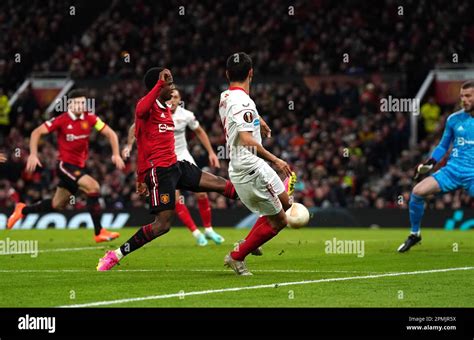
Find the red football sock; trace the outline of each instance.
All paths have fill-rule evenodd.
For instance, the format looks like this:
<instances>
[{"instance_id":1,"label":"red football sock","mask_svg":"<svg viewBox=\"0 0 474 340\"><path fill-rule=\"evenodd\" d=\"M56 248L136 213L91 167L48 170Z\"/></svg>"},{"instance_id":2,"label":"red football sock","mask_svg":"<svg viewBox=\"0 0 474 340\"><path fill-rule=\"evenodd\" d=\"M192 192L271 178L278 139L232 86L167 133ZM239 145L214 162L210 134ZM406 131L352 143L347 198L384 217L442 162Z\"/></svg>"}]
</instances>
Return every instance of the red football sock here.
<instances>
[{"instance_id":1,"label":"red football sock","mask_svg":"<svg viewBox=\"0 0 474 340\"><path fill-rule=\"evenodd\" d=\"M176 201L175 210L179 218L191 232L192 232L198 229L194 222L190 214L188 209L185 204Z\"/></svg>"},{"instance_id":2,"label":"red football sock","mask_svg":"<svg viewBox=\"0 0 474 340\"><path fill-rule=\"evenodd\" d=\"M267 221L268 221L266 217L267 216L260 216L256 221L254 225L251 229L249 233L245 238L246 239L248 239L259 226L263 223Z\"/></svg>"},{"instance_id":3,"label":"red football sock","mask_svg":"<svg viewBox=\"0 0 474 340\"><path fill-rule=\"evenodd\" d=\"M272 228L268 220L267 219L255 228L255 225L252 232L248 235L246 239L243 243L239 245L238 250L231 252L231 256L234 260L243 261L248 254L278 234L278 232Z\"/></svg>"},{"instance_id":4,"label":"red football sock","mask_svg":"<svg viewBox=\"0 0 474 340\"><path fill-rule=\"evenodd\" d=\"M201 218L204 227L206 228L211 227L211 210L208 197L206 196L198 198L198 205Z\"/></svg>"},{"instance_id":5,"label":"red football sock","mask_svg":"<svg viewBox=\"0 0 474 340\"><path fill-rule=\"evenodd\" d=\"M237 195L234 186L229 179L228 181L227 179L223 195L226 197L232 199L236 199L237 197Z\"/></svg>"}]
</instances>

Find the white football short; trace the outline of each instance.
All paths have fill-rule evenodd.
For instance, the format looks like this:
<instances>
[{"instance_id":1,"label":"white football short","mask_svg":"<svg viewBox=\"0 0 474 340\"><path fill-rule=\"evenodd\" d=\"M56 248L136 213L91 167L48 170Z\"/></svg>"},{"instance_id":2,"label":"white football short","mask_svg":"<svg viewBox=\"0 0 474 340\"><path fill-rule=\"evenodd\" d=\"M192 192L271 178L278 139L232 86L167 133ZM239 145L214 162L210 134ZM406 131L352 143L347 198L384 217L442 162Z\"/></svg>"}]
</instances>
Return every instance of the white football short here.
<instances>
[{"instance_id":1,"label":"white football short","mask_svg":"<svg viewBox=\"0 0 474 340\"><path fill-rule=\"evenodd\" d=\"M254 170L255 173L250 174L251 179L247 182L243 183L233 183L239 198L246 207L254 213L266 216L275 215L282 210L282 205L278 196L286 190L282 181L275 171L265 162L265 165Z\"/></svg>"},{"instance_id":2,"label":"white football short","mask_svg":"<svg viewBox=\"0 0 474 340\"><path fill-rule=\"evenodd\" d=\"M196 165L196 163L193 157L190 153L188 149L185 149L185 150L176 154L178 162L179 161L186 160L192 164Z\"/></svg>"}]
</instances>

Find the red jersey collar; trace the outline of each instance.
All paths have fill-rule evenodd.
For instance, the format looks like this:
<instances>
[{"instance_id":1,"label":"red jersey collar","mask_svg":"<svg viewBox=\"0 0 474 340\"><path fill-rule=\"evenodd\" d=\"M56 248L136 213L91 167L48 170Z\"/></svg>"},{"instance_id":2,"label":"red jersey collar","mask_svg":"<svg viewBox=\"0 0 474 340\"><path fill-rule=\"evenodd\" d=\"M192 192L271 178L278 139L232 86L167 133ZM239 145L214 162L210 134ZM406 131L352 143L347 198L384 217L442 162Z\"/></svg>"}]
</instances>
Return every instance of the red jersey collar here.
<instances>
[{"instance_id":1,"label":"red jersey collar","mask_svg":"<svg viewBox=\"0 0 474 340\"><path fill-rule=\"evenodd\" d=\"M83 120L84 118L84 113L82 113L79 117L73 114L72 112L68 111L67 112L68 116L74 121L78 119Z\"/></svg>"},{"instance_id":2,"label":"red jersey collar","mask_svg":"<svg viewBox=\"0 0 474 340\"><path fill-rule=\"evenodd\" d=\"M164 106L157 98L156 101L156 102L159 107L159 108L163 109L167 110L165 109L171 108L171 105L170 105L166 103L165 104Z\"/></svg>"},{"instance_id":3,"label":"red jersey collar","mask_svg":"<svg viewBox=\"0 0 474 340\"><path fill-rule=\"evenodd\" d=\"M244 91L248 96L249 94L244 88L236 86L230 86L229 89L230 91L235 90L239 90Z\"/></svg>"}]
</instances>

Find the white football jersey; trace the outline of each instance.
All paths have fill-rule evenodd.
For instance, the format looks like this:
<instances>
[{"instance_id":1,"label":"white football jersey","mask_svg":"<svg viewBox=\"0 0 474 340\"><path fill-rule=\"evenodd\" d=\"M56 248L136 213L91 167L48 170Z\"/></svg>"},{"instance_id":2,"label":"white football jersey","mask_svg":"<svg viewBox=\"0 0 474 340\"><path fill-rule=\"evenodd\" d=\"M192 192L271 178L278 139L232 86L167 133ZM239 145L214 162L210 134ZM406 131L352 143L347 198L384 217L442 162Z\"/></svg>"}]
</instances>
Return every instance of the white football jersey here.
<instances>
[{"instance_id":1,"label":"white football jersey","mask_svg":"<svg viewBox=\"0 0 474 340\"><path fill-rule=\"evenodd\" d=\"M256 151L240 145L239 140L239 132L244 131L252 132L254 139L261 145L260 124L260 119L254 102L244 90L239 88L231 88L221 93L219 108L219 112L226 136L227 148L230 160L229 169L229 176L233 183L243 183L248 181L253 177L251 172L255 172L256 169L266 164L265 161L257 156Z\"/></svg>"},{"instance_id":2,"label":"white football jersey","mask_svg":"<svg viewBox=\"0 0 474 340\"><path fill-rule=\"evenodd\" d=\"M196 119L194 113L179 106L178 106L174 114L172 115L175 127L174 131L175 141L175 152L178 156L187 150L186 127L188 127L192 130L196 130L200 124Z\"/></svg>"}]
</instances>

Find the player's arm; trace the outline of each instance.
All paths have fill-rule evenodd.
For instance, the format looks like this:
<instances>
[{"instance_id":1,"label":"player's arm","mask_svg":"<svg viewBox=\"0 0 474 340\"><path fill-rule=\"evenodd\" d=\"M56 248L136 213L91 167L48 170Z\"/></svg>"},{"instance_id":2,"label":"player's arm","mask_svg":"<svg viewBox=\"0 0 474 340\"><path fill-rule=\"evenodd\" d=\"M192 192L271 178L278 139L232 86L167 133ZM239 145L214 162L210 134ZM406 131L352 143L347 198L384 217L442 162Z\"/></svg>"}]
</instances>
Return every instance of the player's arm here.
<instances>
[{"instance_id":1,"label":"player's arm","mask_svg":"<svg viewBox=\"0 0 474 340\"><path fill-rule=\"evenodd\" d=\"M135 141L135 123L133 123L130 127L128 131L127 142L126 146L123 148L122 153L122 157L125 159L129 158L132 149Z\"/></svg>"},{"instance_id":2,"label":"player's arm","mask_svg":"<svg viewBox=\"0 0 474 340\"><path fill-rule=\"evenodd\" d=\"M206 150L209 156L209 162L211 166L211 167L215 167L220 168L220 166L218 158L213 149L207 134L204 129L200 126L198 126L194 131L197 137L200 141Z\"/></svg>"},{"instance_id":3,"label":"player's arm","mask_svg":"<svg viewBox=\"0 0 474 340\"><path fill-rule=\"evenodd\" d=\"M117 168L121 170L125 167L123 160L120 155L119 144L117 135L114 130L112 130L109 126L105 125L100 131L103 135L107 137L110 143L112 150L112 158L111 156L112 161Z\"/></svg>"},{"instance_id":4,"label":"player's arm","mask_svg":"<svg viewBox=\"0 0 474 340\"><path fill-rule=\"evenodd\" d=\"M261 135L264 137L270 138L271 136L271 130L270 128L261 116L260 117L260 123Z\"/></svg>"},{"instance_id":5,"label":"player's arm","mask_svg":"<svg viewBox=\"0 0 474 340\"><path fill-rule=\"evenodd\" d=\"M6 154L2 153L0 153L0 163L6 162L7 161L7 157Z\"/></svg>"},{"instance_id":6,"label":"player's arm","mask_svg":"<svg viewBox=\"0 0 474 340\"><path fill-rule=\"evenodd\" d=\"M160 72L158 81L154 87L142 98L138 101L136 108L136 115L138 118L142 118L146 116L149 112L160 93L161 89L165 84L165 80L172 78L170 70L166 69Z\"/></svg>"},{"instance_id":7,"label":"player's arm","mask_svg":"<svg viewBox=\"0 0 474 340\"><path fill-rule=\"evenodd\" d=\"M51 131L47 124L53 124L49 120L48 122L39 126L31 133L29 146L30 148L30 153L27 160L26 171L31 173L35 171L37 166L43 167L38 157L38 146L41 136L47 134Z\"/></svg>"},{"instance_id":8,"label":"player's arm","mask_svg":"<svg viewBox=\"0 0 474 340\"><path fill-rule=\"evenodd\" d=\"M430 158L426 161L418 165L416 169L415 180L421 175L425 174L432 170L436 163L440 161L444 156L449 149L454 137L453 129L451 125L447 119L446 123L442 138L432 153Z\"/></svg>"},{"instance_id":9,"label":"player's arm","mask_svg":"<svg viewBox=\"0 0 474 340\"><path fill-rule=\"evenodd\" d=\"M275 165L276 169L282 172L287 176L291 176L292 172L288 164L284 161L280 159L264 148L261 144L257 142L253 136L251 131L239 131L239 136L240 144L251 149L256 151L256 155L271 163Z\"/></svg>"}]
</instances>

